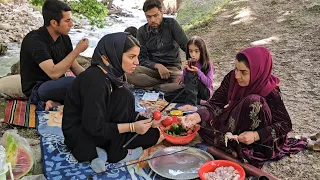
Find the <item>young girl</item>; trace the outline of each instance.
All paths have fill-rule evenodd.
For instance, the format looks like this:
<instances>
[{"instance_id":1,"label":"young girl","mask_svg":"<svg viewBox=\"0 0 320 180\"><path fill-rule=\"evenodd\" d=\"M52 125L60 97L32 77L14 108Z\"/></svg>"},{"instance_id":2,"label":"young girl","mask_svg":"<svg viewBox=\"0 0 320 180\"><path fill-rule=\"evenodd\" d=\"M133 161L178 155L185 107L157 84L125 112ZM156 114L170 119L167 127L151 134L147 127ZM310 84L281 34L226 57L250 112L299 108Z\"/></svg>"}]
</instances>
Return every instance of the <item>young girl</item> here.
<instances>
[{"instance_id":1,"label":"young girl","mask_svg":"<svg viewBox=\"0 0 320 180\"><path fill-rule=\"evenodd\" d=\"M208 100L211 96L213 92L213 77L214 69L213 64L210 60L205 43L199 36L194 36L187 42L188 49L188 53L186 53L186 59L192 59L192 61L196 61L195 65L191 63L187 63L184 67L183 74L181 80L182 84L182 88L169 92L165 93L165 97L166 101L171 101L180 91L185 90L181 95L174 100L174 102L179 103L183 103L193 105L199 104L204 101Z\"/></svg>"}]
</instances>

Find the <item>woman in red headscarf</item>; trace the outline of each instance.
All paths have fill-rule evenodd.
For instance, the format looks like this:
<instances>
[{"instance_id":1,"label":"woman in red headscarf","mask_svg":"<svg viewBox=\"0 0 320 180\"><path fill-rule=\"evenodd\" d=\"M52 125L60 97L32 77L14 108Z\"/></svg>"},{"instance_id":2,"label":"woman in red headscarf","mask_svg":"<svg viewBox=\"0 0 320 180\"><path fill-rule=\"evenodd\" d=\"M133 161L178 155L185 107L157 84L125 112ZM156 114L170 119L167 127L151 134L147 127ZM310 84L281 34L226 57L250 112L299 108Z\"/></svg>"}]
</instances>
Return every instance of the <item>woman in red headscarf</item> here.
<instances>
[{"instance_id":1,"label":"woman in red headscarf","mask_svg":"<svg viewBox=\"0 0 320 180\"><path fill-rule=\"evenodd\" d=\"M296 153L304 149L306 146L305 142L287 138L287 134L292 128L292 122L283 102L279 86L280 79L272 74L272 56L267 48L258 46L245 49L237 54L235 62L235 69L228 73L224 78L220 86L215 92L210 100L201 108L195 113L187 116L182 123L185 126L193 126L194 124L201 123L201 129L199 133L203 140L210 145L221 148L237 157L241 160L246 161L257 167L262 167L263 163L269 160L277 160L292 153ZM236 139L240 142L234 141L225 142L225 133L230 132L234 135L239 135Z\"/></svg>"}]
</instances>

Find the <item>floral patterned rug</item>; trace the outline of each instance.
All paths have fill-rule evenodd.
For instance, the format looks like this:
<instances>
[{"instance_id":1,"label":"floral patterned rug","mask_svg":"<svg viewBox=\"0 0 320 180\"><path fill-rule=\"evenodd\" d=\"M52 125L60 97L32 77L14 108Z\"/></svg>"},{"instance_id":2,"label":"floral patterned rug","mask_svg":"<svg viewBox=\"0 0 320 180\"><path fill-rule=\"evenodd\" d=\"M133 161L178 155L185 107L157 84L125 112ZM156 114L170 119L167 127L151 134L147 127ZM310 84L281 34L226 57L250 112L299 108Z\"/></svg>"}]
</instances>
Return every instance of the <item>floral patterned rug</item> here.
<instances>
[{"instance_id":1,"label":"floral patterned rug","mask_svg":"<svg viewBox=\"0 0 320 180\"><path fill-rule=\"evenodd\" d=\"M40 143L42 152L43 164L43 168L44 174L48 180L59 180L64 179L66 180L87 179L89 176L95 174L91 168L89 163L79 163L68 150L66 145L64 143L64 138L62 133L61 126L62 112L58 110L58 111L43 112L43 111L37 112L38 117L39 125L37 129L41 137ZM95 176L92 178L96 180L109 179L118 179L125 180L129 179L146 180L153 180L164 179L156 174L148 167L147 163L138 163L138 164L120 168L120 169L113 170L109 173ZM144 155L139 159L141 160L147 158L153 152L160 148L164 147L163 145L159 145L148 149L144 151ZM117 163L113 164L106 164L107 169L111 169L125 165L124 163ZM128 165L133 162L127 162Z\"/></svg>"}]
</instances>

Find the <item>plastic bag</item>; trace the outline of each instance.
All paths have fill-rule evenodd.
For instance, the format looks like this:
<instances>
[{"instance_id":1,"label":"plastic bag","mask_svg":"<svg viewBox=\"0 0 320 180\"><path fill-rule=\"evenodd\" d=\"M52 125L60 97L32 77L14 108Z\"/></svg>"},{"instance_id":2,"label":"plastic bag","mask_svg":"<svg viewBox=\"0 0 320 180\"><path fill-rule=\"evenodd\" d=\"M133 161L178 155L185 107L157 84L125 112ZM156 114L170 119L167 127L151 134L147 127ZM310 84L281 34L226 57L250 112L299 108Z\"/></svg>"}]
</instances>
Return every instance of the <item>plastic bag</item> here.
<instances>
[{"instance_id":1,"label":"plastic bag","mask_svg":"<svg viewBox=\"0 0 320 180\"><path fill-rule=\"evenodd\" d=\"M0 173L2 173L3 172L6 165L7 165L6 160L6 156L5 149L1 144L0 146Z\"/></svg>"},{"instance_id":2,"label":"plastic bag","mask_svg":"<svg viewBox=\"0 0 320 180\"><path fill-rule=\"evenodd\" d=\"M30 146L27 140L19 135L18 136L17 130L7 130L3 135L1 141L6 150L6 159L7 163L11 163L12 170L14 178L14 179L18 179L26 175L31 174L35 164L34 157Z\"/></svg>"}]
</instances>

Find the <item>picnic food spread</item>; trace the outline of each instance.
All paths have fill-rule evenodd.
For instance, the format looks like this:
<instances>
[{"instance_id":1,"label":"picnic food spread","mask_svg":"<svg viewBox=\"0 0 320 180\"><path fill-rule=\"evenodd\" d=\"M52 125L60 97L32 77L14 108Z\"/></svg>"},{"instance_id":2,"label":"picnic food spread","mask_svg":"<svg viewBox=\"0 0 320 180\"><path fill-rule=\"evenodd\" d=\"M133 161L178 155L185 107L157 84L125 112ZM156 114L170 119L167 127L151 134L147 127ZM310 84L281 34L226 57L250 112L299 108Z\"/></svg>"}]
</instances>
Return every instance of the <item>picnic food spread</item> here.
<instances>
[{"instance_id":1,"label":"picnic food spread","mask_svg":"<svg viewBox=\"0 0 320 180\"><path fill-rule=\"evenodd\" d=\"M186 144L191 141L185 143L179 144L181 142L186 140L182 139L189 137L188 135L194 134L201 128L197 126L192 126L185 128L184 128L180 122L182 118L185 118L182 113L186 112L197 111L197 106L185 105L181 106L176 109L174 108L176 104L171 104L167 107L165 112L169 113L170 116L161 113L160 110L166 106L167 102L160 98L157 102L144 101L140 101L139 104L148 107L144 114L145 115L149 114L148 118L152 118L157 121L161 121L162 127L162 132L165 136L166 140L172 144L177 145L177 144L182 145ZM215 171L211 172L207 172L202 175L208 180L215 179L232 180L239 180L240 178L239 172L231 166L230 167L226 166L227 167L218 167ZM160 165L165 162L161 160L167 159L165 163L169 162L168 158L174 165L175 168L170 168L168 164L164 167L169 169L167 173L155 171L162 176L167 177L170 175L171 178L179 179L178 176L186 173L178 170L176 165L177 161L176 160L172 161L175 158L171 157L163 157L163 158L153 160L152 167L150 167L154 170L159 167L153 163L161 161ZM234 135L229 131L225 136L225 142L227 146L228 140L237 140L238 136ZM185 158L179 157L180 160ZM171 138L175 138L174 142ZM194 139L192 136L190 140ZM198 166L202 164L201 162ZM175 142L178 141L179 143Z\"/></svg>"},{"instance_id":2,"label":"picnic food spread","mask_svg":"<svg viewBox=\"0 0 320 180\"><path fill-rule=\"evenodd\" d=\"M157 99L159 100L155 102L151 101L143 101L143 100L139 102L139 105L149 108L159 110L159 111L163 108L168 104L168 102L162 99ZM166 110L170 110L176 106L176 103L171 103L166 109Z\"/></svg>"}]
</instances>

